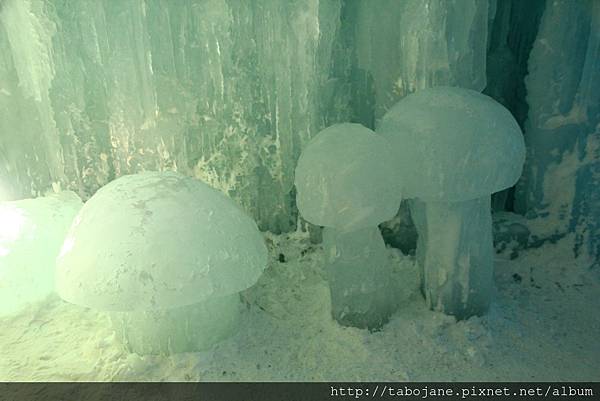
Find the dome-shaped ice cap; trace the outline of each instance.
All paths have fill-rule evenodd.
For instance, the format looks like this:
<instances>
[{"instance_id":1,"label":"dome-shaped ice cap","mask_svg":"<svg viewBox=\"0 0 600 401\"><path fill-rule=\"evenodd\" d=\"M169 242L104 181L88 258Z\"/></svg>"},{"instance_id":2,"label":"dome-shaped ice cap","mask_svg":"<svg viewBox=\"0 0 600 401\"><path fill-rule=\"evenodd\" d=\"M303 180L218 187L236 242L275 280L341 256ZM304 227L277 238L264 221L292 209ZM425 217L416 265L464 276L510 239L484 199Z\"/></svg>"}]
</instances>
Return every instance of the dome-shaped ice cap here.
<instances>
[{"instance_id":1,"label":"dome-shaped ice cap","mask_svg":"<svg viewBox=\"0 0 600 401\"><path fill-rule=\"evenodd\" d=\"M338 229L356 229L372 227L394 217L398 210L400 201L399 181L395 175L393 156L385 139L367 128L359 124L344 123L331 126L318 133L310 142L301 154L295 171L296 199L298 208L304 219L316 225L332 227Z\"/></svg>"},{"instance_id":2,"label":"dome-shaped ice cap","mask_svg":"<svg viewBox=\"0 0 600 401\"><path fill-rule=\"evenodd\" d=\"M59 295L69 302L101 310L126 311L157 308L164 309L188 305L208 299L238 292L254 284L267 264L267 251L262 237L254 221L243 212L226 196L200 181L172 172L148 172L122 177L101 188L83 207L76 217L57 260L56 284Z\"/></svg>"},{"instance_id":3,"label":"dome-shaped ice cap","mask_svg":"<svg viewBox=\"0 0 600 401\"><path fill-rule=\"evenodd\" d=\"M482 197L512 186L520 177L525 157L525 147L522 133L512 114L499 103L487 96L472 90L454 87L436 87L416 92L403 98L385 114L376 130L392 143L397 162L398 173L404 178L403 194L409 198L417 197L427 201L462 201Z\"/></svg>"}]
</instances>

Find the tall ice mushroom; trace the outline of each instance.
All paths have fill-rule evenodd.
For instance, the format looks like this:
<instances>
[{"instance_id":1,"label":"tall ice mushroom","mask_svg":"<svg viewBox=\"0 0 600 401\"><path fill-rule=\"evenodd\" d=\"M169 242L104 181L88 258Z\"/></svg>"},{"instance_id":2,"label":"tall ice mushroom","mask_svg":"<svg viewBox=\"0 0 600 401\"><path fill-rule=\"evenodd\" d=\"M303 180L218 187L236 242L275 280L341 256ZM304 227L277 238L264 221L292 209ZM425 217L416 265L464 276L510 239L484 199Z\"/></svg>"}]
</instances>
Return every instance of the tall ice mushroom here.
<instances>
[{"instance_id":1,"label":"tall ice mushroom","mask_svg":"<svg viewBox=\"0 0 600 401\"><path fill-rule=\"evenodd\" d=\"M493 284L493 252L490 195L513 185L520 177L525 157L525 147L522 132L510 112L491 98L473 90L451 87L435 87L416 92L402 99L387 112L377 128L377 132L389 139L396 157L398 171L404 181L403 192L406 198L413 198L411 208L419 236L417 255L423 274L423 291L430 307L461 318L483 314L489 306Z\"/></svg>"},{"instance_id":2,"label":"tall ice mushroom","mask_svg":"<svg viewBox=\"0 0 600 401\"><path fill-rule=\"evenodd\" d=\"M395 309L395 297L391 277L391 267L387 259L385 245L377 225L394 217L399 207L400 197L398 181L392 174L393 158L384 139L368 129L358 124L337 124L322 131L309 143L299 159L295 173L298 208L304 219L314 224L324 226L323 242L328 261L327 268L332 304L332 316L343 325L374 329L384 324Z\"/></svg>"},{"instance_id":3,"label":"tall ice mushroom","mask_svg":"<svg viewBox=\"0 0 600 401\"><path fill-rule=\"evenodd\" d=\"M101 188L83 207L76 217L57 260L57 291L64 300L87 307L110 312L118 334L131 351L141 354L172 353L204 349L232 333L235 329L240 307L239 292L254 284L267 264L267 251L262 237L254 221L242 212L229 198L200 181L172 172L148 172L122 177Z\"/></svg>"}]
</instances>

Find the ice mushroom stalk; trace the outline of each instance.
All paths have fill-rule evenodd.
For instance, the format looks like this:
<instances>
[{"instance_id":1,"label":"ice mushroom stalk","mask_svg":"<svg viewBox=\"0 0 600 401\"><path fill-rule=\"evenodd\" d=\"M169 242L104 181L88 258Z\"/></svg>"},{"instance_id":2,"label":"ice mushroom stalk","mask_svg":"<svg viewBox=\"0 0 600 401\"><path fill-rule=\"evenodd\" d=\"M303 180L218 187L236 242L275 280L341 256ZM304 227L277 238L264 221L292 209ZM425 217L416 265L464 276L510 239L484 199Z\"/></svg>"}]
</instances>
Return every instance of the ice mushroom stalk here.
<instances>
[{"instance_id":1,"label":"ice mushroom stalk","mask_svg":"<svg viewBox=\"0 0 600 401\"><path fill-rule=\"evenodd\" d=\"M326 266L332 305L332 317L342 325L373 329L377 329L387 322L396 307L396 297L391 268L383 239L377 225L392 218L398 210L400 197L398 181L388 171L394 164L385 140L370 130L358 124L337 124L322 131L307 145L298 162L295 179L298 207L304 219L314 224L324 226L323 243L326 259Z\"/></svg>"},{"instance_id":2,"label":"ice mushroom stalk","mask_svg":"<svg viewBox=\"0 0 600 401\"><path fill-rule=\"evenodd\" d=\"M493 289L493 249L491 207L491 200L489 196L461 202L450 202L436 201L426 202L416 199L410 201L414 221L419 234L417 254L417 259L422 275L422 290L429 307L460 318L483 314L489 306Z\"/></svg>"},{"instance_id":3,"label":"ice mushroom stalk","mask_svg":"<svg viewBox=\"0 0 600 401\"><path fill-rule=\"evenodd\" d=\"M411 211L419 236L417 247L417 259L422 271L422 288L429 307L462 318L484 314L489 306L493 290L493 249L490 195L513 185L520 176L525 156L525 148L521 130L510 112L494 100L476 91L451 87L436 87L416 92L404 98L388 111L377 128L377 132L388 138L396 155L397 169L404 181L404 194L410 201Z\"/></svg>"},{"instance_id":4,"label":"ice mushroom stalk","mask_svg":"<svg viewBox=\"0 0 600 401\"><path fill-rule=\"evenodd\" d=\"M234 333L237 327L242 309L238 293L227 296L215 298L185 306L174 308L151 309L140 311L110 311L109 316L118 340L130 351L140 355L157 354L167 355L177 353L204 350L229 337Z\"/></svg>"},{"instance_id":5,"label":"ice mushroom stalk","mask_svg":"<svg viewBox=\"0 0 600 401\"><path fill-rule=\"evenodd\" d=\"M254 284L268 263L266 247L255 222L236 206L229 198L200 181L172 172L147 172L118 178L100 189L83 207L73 222L57 261L56 281L57 291L65 301L108 312L119 337L130 351L142 354L165 354L194 351L205 349L235 332L241 305L238 293Z\"/></svg>"},{"instance_id":6,"label":"ice mushroom stalk","mask_svg":"<svg viewBox=\"0 0 600 401\"><path fill-rule=\"evenodd\" d=\"M332 304L332 316L342 325L376 330L385 324L397 307L395 286L391 280L392 274L384 242L377 225L372 227L350 231L345 231L325 226L323 234L323 245L327 260L327 272Z\"/></svg>"}]
</instances>

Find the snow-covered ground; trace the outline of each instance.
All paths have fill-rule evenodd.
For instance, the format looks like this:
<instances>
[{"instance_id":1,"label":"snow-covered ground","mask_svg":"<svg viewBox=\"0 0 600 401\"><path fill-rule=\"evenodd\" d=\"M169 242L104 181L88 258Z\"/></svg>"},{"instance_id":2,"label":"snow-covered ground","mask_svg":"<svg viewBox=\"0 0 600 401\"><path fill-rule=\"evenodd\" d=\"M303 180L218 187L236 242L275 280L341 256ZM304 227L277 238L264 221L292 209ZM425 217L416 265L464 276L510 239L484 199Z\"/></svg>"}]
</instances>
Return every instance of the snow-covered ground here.
<instances>
[{"instance_id":1,"label":"snow-covered ground","mask_svg":"<svg viewBox=\"0 0 600 401\"><path fill-rule=\"evenodd\" d=\"M321 261L321 247L311 244L304 232L279 236L267 235L272 261L257 285L242 294L247 309L238 333L209 351L168 356L141 356L127 353L116 340L107 315L66 303L54 295L17 315L0 318L0 380L49 381L82 380L90 381L161 380L185 381L330 380L340 381L511 380L600 380L600 274L571 256L572 237L566 237L556 243L520 252L512 261L510 248L496 255L496 300L486 317L457 322L454 318L428 310L418 291L414 259L389 248L404 305L380 332L341 327L330 318L328 290ZM280 254L284 254L285 262L279 262Z\"/></svg>"}]
</instances>

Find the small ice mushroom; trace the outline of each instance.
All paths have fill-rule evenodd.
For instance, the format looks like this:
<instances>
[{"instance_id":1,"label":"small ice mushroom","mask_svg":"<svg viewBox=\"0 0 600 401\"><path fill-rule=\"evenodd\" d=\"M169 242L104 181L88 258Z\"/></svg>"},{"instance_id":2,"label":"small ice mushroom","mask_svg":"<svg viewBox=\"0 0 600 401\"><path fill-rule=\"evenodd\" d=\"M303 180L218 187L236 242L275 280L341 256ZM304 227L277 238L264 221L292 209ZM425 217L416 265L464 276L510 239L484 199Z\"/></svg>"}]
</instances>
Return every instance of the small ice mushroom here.
<instances>
[{"instance_id":1,"label":"small ice mushroom","mask_svg":"<svg viewBox=\"0 0 600 401\"><path fill-rule=\"evenodd\" d=\"M522 132L510 112L491 98L473 90L451 87L435 87L414 93L402 99L387 112L376 131L389 139L397 156L397 169L404 181L404 196L414 199L411 208L419 236L417 255L423 274L423 291L430 307L461 318L483 314L489 306L493 285L493 255L490 195L513 185L520 177L525 157L525 147Z\"/></svg>"},{"instance_id":2,"label":"small ice mushroom","mask_svg":"<svg viewBox=\"0 0 600 401\"><path fill-rule=\"evenodd\" d=\"M234 332L240 307L239 292L255 284L267 264L267 249L254 221L239 209L229 198L200 181L172 172L148 172L122 177L101 188L83 207L73 223L57 261L57 291L63 300L110 313L118 335L131 351L141 354L162 354L205 349Z\"/></svg>"},{"instance_id":3,"label":"small ice mushroom","mask_svg":"<svg viewBox=\"0 0 600 401\"><path fill-rule=\"evenodd\" d=\"M394 165L393 158L384 139L360 124L337 124L323 130L309 143L299 159L295 172L296 198L299 211L306 220L314 224L324 226L323 243L328 260L327 269L332 305L332 316L343 325L374 329L384 324L395 309L395 299L391 276L391 267L388 261L384 242L377 225L394 217L399 208L400 196L398 181L391 172Z\"/></svg>"},{"instance_id":4,"label":"small ice mushroom","mask_svg":"<svg viewBox=\"0 0 600 401\"><path fill-rule=\"evenodd\" d=\"M54 263L71 223L83 204L78 195L70 191L66 191L36 198L5 202L0 202L0 316L14 314L30 303L42 300L54 291Z\"/></svg>"}]
</instances>

